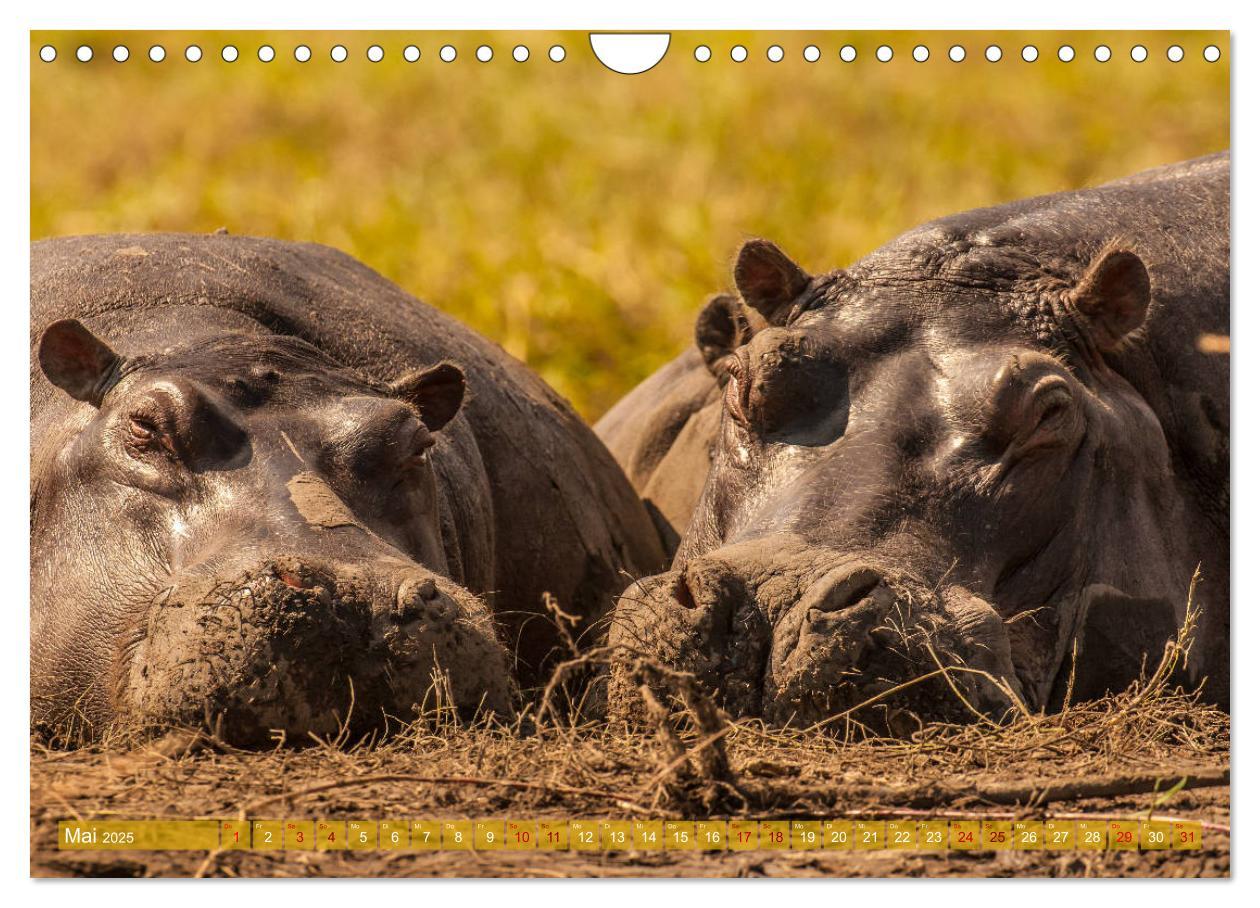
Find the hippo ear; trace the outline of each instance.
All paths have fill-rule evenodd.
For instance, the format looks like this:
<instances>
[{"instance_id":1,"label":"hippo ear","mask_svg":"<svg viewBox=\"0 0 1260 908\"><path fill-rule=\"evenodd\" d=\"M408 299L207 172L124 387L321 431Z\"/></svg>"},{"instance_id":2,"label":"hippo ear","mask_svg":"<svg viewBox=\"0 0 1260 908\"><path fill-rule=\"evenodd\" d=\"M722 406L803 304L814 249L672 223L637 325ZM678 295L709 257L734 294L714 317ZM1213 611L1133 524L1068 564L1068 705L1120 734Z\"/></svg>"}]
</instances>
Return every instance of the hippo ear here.
<instances>
[{"instance_id":1,"label":"hippo ear","mask_svg":"<svg viewBox=\"0 0 1260 908\"><path fill-rule=\"evenodd\" d=\"M736 285L744 301L763 316L772 325L783 325L794 301L809 285L810 276L773 243L760 239L746 241L739 252L734 271Z\"/></svg>"},{"instance_id":2,"label":"hippo ear","mask_svg":"<svg viewBox=\"0 0 1260 908\"><path fill-rule=\"evenodd\" d=\"M1143 260L1133 252L1114 249L1103 253L1094 261L1080 283L1069 292L1068 305L1084 323L1096 345L1105 351L1114 349L1124 337L1142 325L1145 320L1150 301L1150 278Z\"/></svg>"},{"instance_id":3,"label":"hippo ear","mask_svg":"<svg viewBox=\"0 0 1260 908\"><path fill-rule=\"evenodd\" d=\"M447 425L460 409L465 394L465 377L461 369L449 363L442 363L433 367L407 374L390 385L392 395L413 405L419 410L421 420L430 431L437 432Z\"/></svg>"},{"instance_id":4,"label":"hippo ear","mask_svg":"<svg viewBox=\"0 0 1260 908\"><path fill-rule=\"evenodd\" d=\"M710 298L697 317L695 328L695 340L705 364L720 384L724 384L729 376L730 358L736 349L748 342L757 330L750 324L749 311L737 297L723 294Z\"/></svg>"},{"instance_id":5,"label":"hippo ear","mask_svg":"<svg viewBox=\"0 0 1260 908\"><path fill-rule=\"evenodd\" d=\"M39 345L38 358L42 371L52 384L62 389L72 397L99 407L105 394L116 378L122 362L120 357L80 322L74 319L56 321L45 330Z\"/></svg>"}]
</instances>

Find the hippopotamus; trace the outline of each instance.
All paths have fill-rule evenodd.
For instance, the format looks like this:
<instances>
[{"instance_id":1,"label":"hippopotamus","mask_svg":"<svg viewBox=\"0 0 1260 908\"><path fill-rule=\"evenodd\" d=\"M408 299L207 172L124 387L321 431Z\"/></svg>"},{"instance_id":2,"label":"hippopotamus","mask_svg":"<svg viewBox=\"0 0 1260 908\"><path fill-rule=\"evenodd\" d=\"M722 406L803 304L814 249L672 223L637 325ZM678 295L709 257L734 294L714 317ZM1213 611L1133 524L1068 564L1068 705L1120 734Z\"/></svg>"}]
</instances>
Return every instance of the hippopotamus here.
<instances>
[{"instance_id":1,"label":"hippopotamus","mask_svg":"<svg viewBox=\"0 0 1260 908\"><path fill-rule=\"evenodd\" d=\"M1195 572L1193 646L1173 677L1229 708L1229 362L1221 352L1229 332L1229 155L1225 153L1149 171L1105 185L955 214L911 230L846 268L811 275L771 241L746 241L733 268L738 295L716 295L697 316L697 345L647 380L596 426L639 490L682 536L670 571L631 584L614 610L609 641L620 655L609 692L613 708L630 709L636 700L633 665L646 658L695 674L731 712L781 724L836 727L843 716L879 733L910 734L921 722L993 719L1011 710L1045 710L1119 691L1152 672L1185 622Z\"/></svg>"},{"instance_id":2,"label":"hippopotamus","mask_svg":"<svg viewBox=\"0 0 1260 908\"><path fill-rule=\"evenodd\" d=\"M245 745L372 729L435 708L502 713L609 610L628 578L662 569L666 559L651 519L609 453L565 401L506 352L341 252L319 245L223 235L92 235L36 242L31 249L31 703L33 727L60 740L92 740L111 730L211 726L225 741Z\"/></svg>"}]
</instances>

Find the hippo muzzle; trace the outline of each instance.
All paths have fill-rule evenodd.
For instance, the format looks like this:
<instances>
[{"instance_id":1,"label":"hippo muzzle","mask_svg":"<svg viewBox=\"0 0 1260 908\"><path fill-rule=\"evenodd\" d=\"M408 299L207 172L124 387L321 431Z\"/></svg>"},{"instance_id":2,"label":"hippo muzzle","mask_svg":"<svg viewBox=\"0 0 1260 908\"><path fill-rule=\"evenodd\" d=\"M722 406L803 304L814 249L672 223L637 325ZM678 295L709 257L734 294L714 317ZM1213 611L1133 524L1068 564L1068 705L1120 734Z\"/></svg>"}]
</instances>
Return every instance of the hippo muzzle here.
<instances>
[{"instance_id":1,"label":"hippo muzzle","mask_svg":"<svg viewBox=\"0 0 1260 908\"><path fill-rule=\"evenodd\" d=\"M506 653L496 639L489 611L481 601L447 579L402 561L367 566L329 565L295 556L268 559L225 579L220 575L182 578L153 601L121 653L114 687L115 713L123 725L144 728L211 725L238 745L256 745L281 736L293 741L380 726L385 717L405 722L427 709L452 706L467 714L480 710L507 712L511 695Z\"/></svg>"},{"instance_id":2,"label":"hippo muzzle","mask_svg":"<svg viewBox=\"0 0 1260 908\"><path fill-rule=\"evenodd\" d=\"M1010 692L1019 693L1001 620L987 604L958 587L933 592L901 574L853 557L839 557L826 569L760 571L736 566L720 552L631 587L620 599L609 633L620 659L613 672L610 699L613 710L633 714L637 696L626 668L637 658L647 658L696 675L725 709L737 716L759 716L774 724L802 727L831 722L843 713L881 733L904 733L925 720L974 718L974 710L999 716L1012 706Z\"/></svg>"}]
</instances>

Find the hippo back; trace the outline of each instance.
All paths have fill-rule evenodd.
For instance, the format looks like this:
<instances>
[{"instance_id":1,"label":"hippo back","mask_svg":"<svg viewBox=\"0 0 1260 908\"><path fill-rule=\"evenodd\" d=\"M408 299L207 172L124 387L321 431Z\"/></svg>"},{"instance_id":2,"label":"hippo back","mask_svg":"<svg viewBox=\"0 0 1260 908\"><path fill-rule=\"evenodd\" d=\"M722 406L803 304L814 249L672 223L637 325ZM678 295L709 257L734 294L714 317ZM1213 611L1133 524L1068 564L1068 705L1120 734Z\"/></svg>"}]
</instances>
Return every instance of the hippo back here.
<instances>
[{"instance_id":1,"label":"hippo back","mask_svg":"<svg viewBox=\"0 0 1260 908\"><path fill-rule=\"evenodd\" d=\"M720 388L693 346L658 370L618 402L593 427L641 495L658 528L667 552L673 553L700 496L708 472L720 417Z\"/></svg>"}]
</instances>

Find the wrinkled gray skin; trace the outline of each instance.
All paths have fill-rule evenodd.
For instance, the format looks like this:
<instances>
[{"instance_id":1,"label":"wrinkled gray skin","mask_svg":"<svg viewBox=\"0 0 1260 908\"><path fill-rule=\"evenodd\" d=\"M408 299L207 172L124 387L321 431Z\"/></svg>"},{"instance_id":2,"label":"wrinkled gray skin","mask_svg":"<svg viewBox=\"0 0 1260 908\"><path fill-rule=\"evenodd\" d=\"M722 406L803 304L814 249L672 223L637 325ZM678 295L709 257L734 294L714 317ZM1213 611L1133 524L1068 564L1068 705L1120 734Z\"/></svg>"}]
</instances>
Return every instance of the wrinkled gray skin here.
<instances>
[{"instance_id":1,"label":"wrinkled gray skin","mask_svg":"<svg viewBox=\"0 0 1260 908\"><path fill-rule=\"evenodd\" d=\"M31 705L33 727L55 737L83 740L107 728L215 724L230 742L261 744L278 728L291 740L335 733L348 715L351 730L378 727L385 715L408 720L418 705L507 710L516 679L532 684L561 644L552 622L542 617L544 591L584 620L576 635L609 610L626 578L659 569L665 559L650 519L608 453L564 401L506 353L341 253L323 246L227 236L139 235L54 239L32 245Z\"/></svg>"},{"instance_id":2,"label":"wrinkled gray skin","mask_svg":"<svg viewBox=\"0 0 1260 908\"><path fill-rule=\"evenodd\" d=\"M1075 646L1074 700L1120 689L1156 661L1184 616L1191 577L1203 565L1195 602L1202 610L1188 680L1206 680L1208 697L1229 705L1229 357L1198 350L1201 334L1229 334L1229 157L1224 154L1143 173L1106 186L963 213L914 229L845 270L810 277L770 242L750 241L740 252L734 274L740 297L714 298L699 316L696 349L675 360L609 413L597 428L645 498L677 524L694 507L671 571L630 586L615 612L610 641L699 674L734 712L797 725L822 721L940 665L986 671L954 673L912 686L863 712L877 732L905 733L920 719L961 719L1008 710L1013 695L1033 710L1063 705ZM612 706L629 710L635 700L628 658L613 674ZM692 464L691 477L662 477L672 464Z\"/></svg>"}]
</instances>

